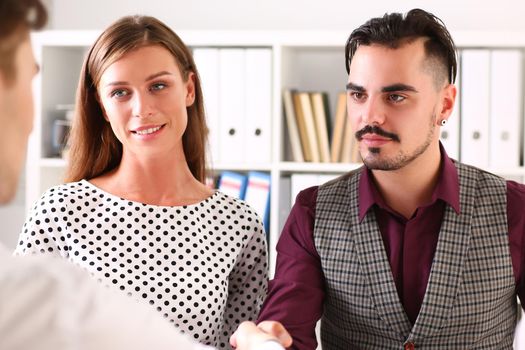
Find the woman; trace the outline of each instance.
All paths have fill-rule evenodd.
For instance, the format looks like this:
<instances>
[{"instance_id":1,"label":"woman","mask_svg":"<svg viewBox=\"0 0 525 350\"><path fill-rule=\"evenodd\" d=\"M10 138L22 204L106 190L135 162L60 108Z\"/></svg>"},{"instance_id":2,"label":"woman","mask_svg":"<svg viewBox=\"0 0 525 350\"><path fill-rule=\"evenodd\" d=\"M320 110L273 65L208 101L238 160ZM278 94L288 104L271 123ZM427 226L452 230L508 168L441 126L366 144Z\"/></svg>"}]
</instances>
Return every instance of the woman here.
<instances>
[{"instance_id":1,"label":"woman","mask_svg":"<svg viewBox=\"0 0 525 350\"><path fill-rule=\"evenodd\" d=\"M173 31L154 17L133 16L120 19L101 34L89 52L82 69L77 97L77 111L71 134L67 183L48 190L36 204L21 233L16 254L51 253L59 255L89 270L94 277L129 294L147 301L172 322L201 342L221 348L228 347L228 338L243 319L255 319L266 291L267 268L265 238L262 225L254 211L243 202L209 189L203 184L205 176L205 146L207 134L199 76L189 50Z\"/></svg>"}]
</instances>

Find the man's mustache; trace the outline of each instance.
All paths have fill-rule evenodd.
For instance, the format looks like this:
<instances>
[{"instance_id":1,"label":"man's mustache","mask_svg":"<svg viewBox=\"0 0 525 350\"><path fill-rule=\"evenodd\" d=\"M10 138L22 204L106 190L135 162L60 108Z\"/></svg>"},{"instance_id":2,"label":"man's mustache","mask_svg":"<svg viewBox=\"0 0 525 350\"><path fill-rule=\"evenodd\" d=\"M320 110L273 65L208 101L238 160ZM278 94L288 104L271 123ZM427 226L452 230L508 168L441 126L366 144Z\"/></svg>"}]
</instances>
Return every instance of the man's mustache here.
<instances>
[{"instance_id":1,"label":"man's mustache","mask_svg":"<svg viewBox=\"0 0 525 350\"><path fill-rule=\"evenodd\" d=\"M388 132L384 130L377 126L373 126L367 125L366 126L359 130L355 133L355 136L358 141L361 141L364 135L367 134L375 134L384 137L388 138L396 142L400 142L399 138L396 134Z\"/></svg>"}]
</instances>

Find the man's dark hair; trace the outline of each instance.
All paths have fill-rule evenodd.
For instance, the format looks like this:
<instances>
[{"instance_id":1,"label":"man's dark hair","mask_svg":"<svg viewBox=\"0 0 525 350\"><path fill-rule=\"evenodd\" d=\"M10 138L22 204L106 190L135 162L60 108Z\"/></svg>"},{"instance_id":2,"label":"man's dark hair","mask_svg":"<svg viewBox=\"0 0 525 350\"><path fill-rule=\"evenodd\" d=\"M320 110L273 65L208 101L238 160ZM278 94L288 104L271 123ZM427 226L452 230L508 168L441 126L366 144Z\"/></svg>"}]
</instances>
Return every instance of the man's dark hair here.
<instances>
[{"instance_id":1,"label":"man's dark hair","mask_svg":"<svg viewBox=\"0 0 525 350\"><path fill-rule=\"evenodd\" d=\"M386 14L382 17L374 18L370 20L352 32L347 41L345 49L345 59L346 69L349 74L350 66L353 57L358 47L362 45L367 45L376 44L395 49L403 45L419 38L426 38L425 47L426 56L437 60L443 66L443 70L451 84L455 81L457 70L456 47L450 34L441 20L434 15L421 9L413 9L405 15L398 13Z\"/></svg>"},{"instance_id":2,"label":"man's dark hair","mask_svg":"<svg viewBox=\"0 0 525 350\"><path fill-rule=\"evenodd\" d=\"M47 22L47 13L44 6L40 0L0 0L0 73L9 81L15 78L14 60L15 54L19 45L30 30L37 30L42 28Z\"/></svg>"}]
</instances>

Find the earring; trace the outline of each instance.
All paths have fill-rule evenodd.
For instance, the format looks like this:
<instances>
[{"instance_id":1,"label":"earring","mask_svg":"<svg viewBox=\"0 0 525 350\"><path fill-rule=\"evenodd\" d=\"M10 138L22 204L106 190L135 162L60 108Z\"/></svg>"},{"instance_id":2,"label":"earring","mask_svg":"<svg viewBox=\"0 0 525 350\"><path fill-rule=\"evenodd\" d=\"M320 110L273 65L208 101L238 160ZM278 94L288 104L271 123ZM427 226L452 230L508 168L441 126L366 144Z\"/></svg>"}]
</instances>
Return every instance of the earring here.
<instances>
[{"instance_id":1,"label":"earring","mask_svg":"<svg viewBox=\"0 0 525 350\"><path fill-rule=\"evenodd\" d=\"M447 120L446 119L442 119L444 120L441 120L440 124L442 125L440 126L445 126L447 124Z\"/></svg>"}]
</instances>

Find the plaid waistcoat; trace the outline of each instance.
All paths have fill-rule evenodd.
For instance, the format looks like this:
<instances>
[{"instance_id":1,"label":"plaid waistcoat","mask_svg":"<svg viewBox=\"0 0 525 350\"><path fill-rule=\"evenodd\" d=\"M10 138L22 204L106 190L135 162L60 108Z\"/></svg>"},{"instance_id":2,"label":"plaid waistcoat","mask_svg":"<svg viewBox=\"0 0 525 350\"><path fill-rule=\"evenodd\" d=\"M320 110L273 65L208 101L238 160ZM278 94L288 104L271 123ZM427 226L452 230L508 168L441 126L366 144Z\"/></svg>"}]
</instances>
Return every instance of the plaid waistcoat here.
<instances>
[{"instance_id":1,"label":"plaid waistcoat","mask_svg":"<svg viewBox=\"0 0 525 350\"><path fill-rule=\"evenodd\" d=\"M318 192L314 231L314 241L322 263L326 293L321 328L322 350L343 349L403 349L405 344L414 343L417 349L512 349L517 314L515 284L509 248L506 208L506 182L499 177L469 166L457 163L460 187L460 215L447 205L441 227L425 296L416 323L412 326L399 299L374 212L370 210L360 223L358 216L358 187L361 169L349 173L320 187Z\"/></svg>"}]
</instances>

